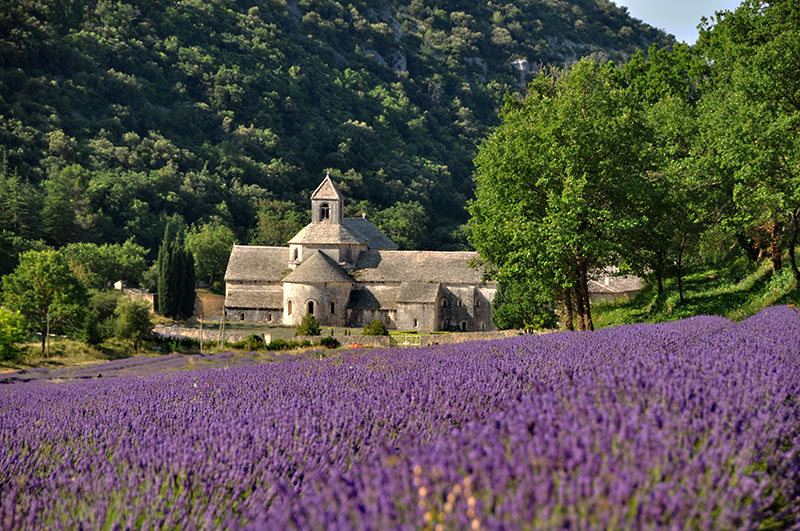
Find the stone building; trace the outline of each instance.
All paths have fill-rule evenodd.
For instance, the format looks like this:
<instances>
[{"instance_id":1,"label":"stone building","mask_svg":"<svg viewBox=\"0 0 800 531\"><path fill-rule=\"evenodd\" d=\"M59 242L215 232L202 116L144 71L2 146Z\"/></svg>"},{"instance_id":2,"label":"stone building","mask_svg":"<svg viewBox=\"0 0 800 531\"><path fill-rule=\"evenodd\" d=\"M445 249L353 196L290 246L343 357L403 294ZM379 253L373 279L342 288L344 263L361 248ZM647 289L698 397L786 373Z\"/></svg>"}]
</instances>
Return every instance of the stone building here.
<instances>
[{"instance_id":1,"label":"stone building","mask_svg":"<svg viewBox=\"0 0 800 531\"><path fill-rule=\"evenodd\" d=\"M312 313L322 326L362 327L378 318L390 329L429 331L440 330L481 331L494 329L491 318L491 304L496 288L495 282L482 282L482 272L470 265L477 252L403 251L366 218L343 218L344 199L327 175L311 197L312 221L288 242L290 247L234 246L225 275L226 287L225 307L228 319L290 325L297 325L306 313Z\"/></svg>"}]
</instances>

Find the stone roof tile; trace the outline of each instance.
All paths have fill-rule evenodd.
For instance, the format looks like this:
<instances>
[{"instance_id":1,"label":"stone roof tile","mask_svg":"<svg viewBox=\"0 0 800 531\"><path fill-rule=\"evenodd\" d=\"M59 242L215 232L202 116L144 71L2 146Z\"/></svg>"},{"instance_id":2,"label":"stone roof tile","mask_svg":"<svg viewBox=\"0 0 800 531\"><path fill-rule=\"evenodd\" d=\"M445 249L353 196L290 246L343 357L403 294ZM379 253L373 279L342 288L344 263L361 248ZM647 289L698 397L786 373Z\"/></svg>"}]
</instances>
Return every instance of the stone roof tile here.
<instances>
[{"instance_id":1,"label":"stone roof tile","mask_svg":"<svg viewBox=\"0 0 800 531\"><path fill-rule=\"evenodd\" d=\"M345 218L342 223L353 232L363 237L370 249L389 250L395 250L398 248L397 244L387 237L382 231L366 218Z\"/></svg>"},{"instance_id":2,"label":"stone roof tile","mask_svg":"<svg viewBox=\"0 0 800 531\"><path fill-rule=\"evenodd\" d=\"M474 252L425 251L370 250L361 254L356 265L354 275L359 282L413 282L455 284L482 284L482 271L471 267L470 264L478 255Z\"/></svg>"},{"instance_id":3,"label":"stone roof tile","mask_svg":"<svg viewBox=\"0 0 800 531\"><path fill-rule=\"evenodd\" d=\"M255 281L280 282L283 274L288 267L289 255L288 247L244 246L234 245L229 260L225 276L225 281Z\"/></svg>"},{"instance_id":4,"label":"stone roof tile","mask_svg":"<svg viewBox=\"0 0 800 531\"><path fill-rule=\"evenodd\" d=\"M440 283L424 282L403 282L400 286L397 298L397 303L435 303L439 293L440 287Z\"/></svg>"},{"instance_id":5,"label":"stone roof tile","mask_svg":"<svg viewBox=\"0 0 800 531\"><path fill-rule=\"evenodd\" d=\"M288 244L336 244L340 243L351 244L367 244L367 240L361 235L350 230L348 226L332 222L326 222L311 223L307 225L290 240Z\"/></svg>"},{"instance_id":6,"label":"stone roof tile","mask_svg":"<svg viewBox=\"0 0 800 531\"><path fill-rule=\"evenodd\" d=\"M351 309L365 310L396 309L397 301L398 288L393 286L370 286L357 289L351 291L347 307Z\"/></svg>"},{"instance_id":7,"label":"stone roof tile","mask_svg":"<svg viewBox=\"0 0 800 531\"><path fill-rule=\"evenodd\" d=\"M337 189L329 175L327 175L313 193L311 197L312 200L342 200L344 199L341 193Z\"/></svg>"},{"instance_id":8,"label":"stone roof tile","mask_svg":"<svg viewBox=\"0 0 800 531\"><path fill-rule=\"evenodd\" d=\"M318 250L309 257L304 260L297 268L284 278L284 282L293 283L349 283L353 282L353 278L339 265L330 257Z\"/></svg>"}]
</instances>

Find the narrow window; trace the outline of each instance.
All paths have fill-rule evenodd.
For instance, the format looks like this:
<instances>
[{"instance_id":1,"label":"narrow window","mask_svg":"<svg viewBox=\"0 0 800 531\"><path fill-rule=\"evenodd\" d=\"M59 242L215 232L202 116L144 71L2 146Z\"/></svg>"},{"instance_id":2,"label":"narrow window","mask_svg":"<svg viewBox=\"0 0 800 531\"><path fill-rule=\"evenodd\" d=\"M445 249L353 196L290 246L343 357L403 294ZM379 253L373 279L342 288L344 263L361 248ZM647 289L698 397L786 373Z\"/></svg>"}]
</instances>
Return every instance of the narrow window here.
<instances>
[{"instance_id":1,"label":"narrow window","mask_svg":"<svg viewBox=\"0 0 800 531\"><path fill-rule=\"evenodd\" d=\"M307 309L307 313L311 314L312 316L314 313L314 301L308 301Z\"/></svg>"},{"instance_id":2,"label":"narrow window","mask_svg":"<svg viewBox=\"0 0 800 531\"><path fill-rule=\"evenodd\" d=\"M245 317L244 313L240 313L239 315L239 319L240 321L244 321Z\"/></svg>"},{"instance_id":3,"label":"narrow window","mask_svg":"<svg viewBox=\"0 0 800 531\"><path fill-rule=\"evenodd\" d=\"M297 261L298 259L298 249L296 248L294 249L293 250L292 259L293 261Z\"/></svg>"},{"instance_id":4,"label":"narrow window","mask_svg":"<svg viewBox=\"0 0 800 531\"><path fill-rule=\"evenodd\" d=\"M290 315L292 314L293 310L293 303L291 299L287 300L287 314Z\"/></svg>"},{"instance_id":5,"label":"narrow window","mask_svg":"<svg viewBox=\"0 0 800 531\"><path fill-rule=\"evenodd\" d=\"M466 331L467 329L467 323L466 321L462 321L461 324L461 331Z\"/></svg>"},{"instance_id":6,"label":"narrow window","mask_svg":"<svg viewBox=\"0 0 800 531\"><path fill-rule=\"evenodd\" d=\"M475 300L475 305L476 307L480 307L480 300L478 299Z\"/></svg>"},{"instance_id":7,"label":"narrow window","mask_svg":"<svg viewBox=\"0 0 800 531\"><path fill-rule=\"evenodd\" d=\"M484 331L486 330L486 323L482 323L481 326L481 330Z\"/></svg>"},{"instance_id":8,"label":"narrow window","mask_svg":"<svg viewBox=\"0 0 800 531\"><path fill-rule=\"evenodd\" d=\"M335 313L335 303L336 302L332 301L330 303L330 311L331 315L334 315Z\"/></svg>"},{"instance_id":9,"label":"narrow window","mask_svg":"<svg viewBox=\"0 0 800 531\"><path fill-rule=\"evenodd\" d=\"M457 303L457 306L460 307L462 306L462 301L459 299Z\"/></svg>"},{"instance_id":10,"label":"narrow window","mask_svg":"<svg viewBox=\"0 0 800 531\"><path fill-rule=\"evenodd\" d=\"M268 322L272 322L272 318L273 318L271 313L268 313L266 317L266 321Z\"/></svg>"},{"instance_id":11,"label":"narrow window","mask_svg":"<svg viewBox=\"0 0 800 531\"><path fill-rule=\"evenodd\" d=\"M448 307L447 306L447 299L443 299L441 305L444 308Z\"/></svg>"},{"instance_id":12,"label":"narrow window","mask_svg":"<svg viewBox=\"0 0 800 531\"><path fill-rule=\"evenodd\" d=\"M330 208L328 204L327 203L323 203L320 207L320 218L323 219L329 219L330 215Z\"/></svg>"},{"instance_id":13,"label":"narrow window","mask_svg":"<svg viewBox=\"0 0 800 531\"><path fill-rule=\"evenodd\" d=\"M414 328L417 328L418 326L418 320L416 319L414 319L413 323Z\"/></svg>"}]
</instances>

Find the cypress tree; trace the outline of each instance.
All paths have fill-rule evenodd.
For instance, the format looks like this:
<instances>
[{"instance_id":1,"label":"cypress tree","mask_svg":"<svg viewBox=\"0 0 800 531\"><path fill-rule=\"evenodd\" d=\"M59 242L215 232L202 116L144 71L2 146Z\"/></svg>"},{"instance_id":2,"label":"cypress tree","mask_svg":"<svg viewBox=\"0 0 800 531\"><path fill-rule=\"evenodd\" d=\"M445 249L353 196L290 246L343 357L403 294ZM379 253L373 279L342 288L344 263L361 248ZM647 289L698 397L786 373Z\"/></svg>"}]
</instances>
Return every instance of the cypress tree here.
<instances>
[{"instance_id":1,"label":"cypress tree","mask_svg":"<svg viewBox=\"0 0 800 531\"><path fill-rule=\"evenodd\" d=\"M158 302L159 313L165 316L178 319L185 319L193 315L195 296L195 283L194 260L192 254L185 247L182 232L178 231L177 222L170 221L165 229L164 239L159 250L158 261Z\"/></svg>"}]
</instances>

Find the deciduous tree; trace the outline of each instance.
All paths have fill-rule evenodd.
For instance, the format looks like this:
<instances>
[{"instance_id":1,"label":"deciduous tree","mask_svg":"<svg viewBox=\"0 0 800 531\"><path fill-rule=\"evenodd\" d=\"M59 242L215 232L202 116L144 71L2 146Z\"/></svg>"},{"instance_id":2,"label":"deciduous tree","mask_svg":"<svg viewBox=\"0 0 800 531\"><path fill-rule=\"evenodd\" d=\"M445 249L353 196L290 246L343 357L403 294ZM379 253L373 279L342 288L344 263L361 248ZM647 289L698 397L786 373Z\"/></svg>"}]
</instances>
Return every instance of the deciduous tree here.
<instances>
[{"instance_id":1,"label":"deciduous tree","mask_svg":"<svg viewBox=\"0 0 800 531\"><path fill-rule=\"evenodd\" d=\"M82 313L87 301L86 289L80 281L70 269L64 257L58 251L46 250L44 251L29 251L21 255L19 264L13 273L2 278L3 294L3 303L8 309L19 311L25 318L32 329L38 331L42 338L42 352L44 352L47 331L65 331L77 329L80 325Z\"/></svg>"}]
</instances>

